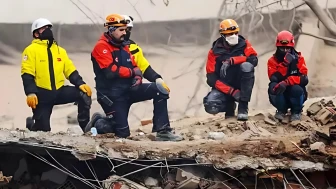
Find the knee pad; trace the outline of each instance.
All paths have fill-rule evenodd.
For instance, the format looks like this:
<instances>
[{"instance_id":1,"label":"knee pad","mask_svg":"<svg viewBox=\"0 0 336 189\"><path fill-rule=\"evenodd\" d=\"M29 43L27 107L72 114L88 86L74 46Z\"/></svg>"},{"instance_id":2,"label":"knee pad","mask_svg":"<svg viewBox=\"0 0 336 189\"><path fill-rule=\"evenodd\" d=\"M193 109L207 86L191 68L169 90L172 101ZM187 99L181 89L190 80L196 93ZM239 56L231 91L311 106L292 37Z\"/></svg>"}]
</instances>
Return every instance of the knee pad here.
<instances>
[{"instance_id":1,"label":"knee pad","mask_svg":"<svg viewBox=\"0 0 336 189\"><path fill-rule=\"evenodd\" d=\"M206 96L203 100L204 107L206 112L210 114L216 114L220 112L223 108L223 102L220 100L213 100L209 101Z\"/></svg>"},{"instance_id":2,"label":"knee pad","mask_svg":"<svg viewBox=\"0 0 336 189\"><path fill-rule=\"evenodd\" d=\"M100 134L113 133L114 131L113 127L114 125L113 126L114 123L108 119L106 118L101 118L103 119L98 119L94 124L94 126L97 130L98 134Z\"/></svg>"},{"instance_id":3,"label":"knee pad","mask_svg":"<svg viewBox=\"0 0 336 189\"><path fill-rule=\"evenodd\" d=\"M248 62L245 62L241 64L240 67L241 71L245 73L254 72L254 65Z\"/></svg>"}]
</instances>

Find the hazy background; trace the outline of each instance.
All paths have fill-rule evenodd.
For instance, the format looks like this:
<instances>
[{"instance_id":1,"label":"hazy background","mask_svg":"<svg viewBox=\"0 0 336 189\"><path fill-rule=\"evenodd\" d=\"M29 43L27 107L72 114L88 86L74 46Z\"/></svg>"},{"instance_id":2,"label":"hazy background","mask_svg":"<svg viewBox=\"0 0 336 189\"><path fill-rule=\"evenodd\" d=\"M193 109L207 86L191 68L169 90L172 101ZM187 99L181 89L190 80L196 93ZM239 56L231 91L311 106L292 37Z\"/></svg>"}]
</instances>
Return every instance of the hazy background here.
<instances>
[{"instance_id":1,"label":"hazy background","mask_svg":"<svg viewBox=\"0 0 336 189\"><path fill-rule=\"evenodd\" d=\"M265 6L275 1L271 0L265 1L252 0L248 2L227 0L226 5L220 10L223 0L170 0L167 6L160 0L109 0L76 0L51 0L45 1L3 0L0 9L0 73L1 89L0 104L1 126L9 128L24 127L25 117L31 115L31 111L26 104L20 74L20 59L22 51L32 40L30 31L31 23L39 17L44 17L50 20L54 25L55 38L68 52L70 57L87 83L94 87L94 77L90 57L90 53L94 45L104 30L102 23L107 14L116 13L132 15L135 20L132 37L143 49L146 56L154 68L162 75L172 91L169 102L170 118L176 119L186 116L201 116L206 115L203 109L202 100L210 88L205 84L205 59L213 40L211 36L218 30L218 15L221 15L219 19L230 18L236 18L241 28L241 34L248 38L259 53L259 64L256 70L256 79L250 110L260 110L270 108L267 95L267 88L268 80L266 72L266 62L274 51L274 41L277 32L284 29L290 30L296 34L297 50L302 51L310 68L310 97L334 95L336 85L334 81L335 51L335 47L326 45L320 40L310 37L299 35L300 25L303 25L304 31L331 37L306 5L293 12L293 7L300 4L302 0L284 1ZM74 115L76 107L71 105L55 107L52 118L53 132L67 128L67 115ZM152 106L150 101L133 105L129 120L131 125L138 125L140 119L152 117ZM336 1L332 0L328 4L331 13L335 16ZM95 101L91 112L102 111ZM325 8L327 0L318 0L319 5ZM219 36L215 33L214 38Z\"/></svg>"}]
</instances>

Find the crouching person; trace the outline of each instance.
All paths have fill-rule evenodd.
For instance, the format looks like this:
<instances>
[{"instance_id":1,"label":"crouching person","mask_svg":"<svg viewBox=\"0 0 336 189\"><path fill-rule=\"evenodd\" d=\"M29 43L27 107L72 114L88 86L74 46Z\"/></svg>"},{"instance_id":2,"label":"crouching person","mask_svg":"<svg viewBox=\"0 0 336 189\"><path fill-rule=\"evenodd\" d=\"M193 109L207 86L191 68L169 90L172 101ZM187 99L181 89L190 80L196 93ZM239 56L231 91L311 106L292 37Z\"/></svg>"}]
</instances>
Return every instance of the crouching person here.
<instances>
[{"instance_id":1,"label":"crouching person","mask_svg":"<svg viewBox=\"0 0 336 189\"><path fill-rule=\"evenodd\" d=\"M129 49L128 44L124 43L125 37L127 33L127 25L130 22L124 16L117 14L112 14L107 16L105 24L106 30L98 41L91 54L91 58L95 75L98 102L104 111L106 116L101 115L97 113L93 115L91 121L86 128L88 132L92 127L96 128L99 134L110 133L114 132L117 137L126 138L130 135L130 130L128 122L128 116L130 108L132 104L148 100L153 100L154 107L153 126L152 132L157 132L156 139L163 141L179 141L183 138L172 133L169 120L167 106L167 100L169 97L169 92L162 83L142 83L143 75L134 58Z\"/></svg>"},{"instance_id":2,"label":"crouching person","mask_svg":"<svg viewBox=\"0 0 336 189\"><path fill-rule=\"evenodd\" d=\"M31 29L31 33L33 37L32 43L26 47L22 54L21 73L27 104L33 110L33 117L28 117L27 120L26 127L32 131L51 131L50 118L54 106L70 103L78 103L78 115L77 117L80 127L84 130L90 119L91 96L92 92L90 88L83 80L73 63L69 58L65 49L58 45L54 39L52 29L52 23L48 20L44 18L39 18L33 22ZM75 86L64 86L64 80L66 78Z\"/></svg>"},{"instance_id":3,"label":"crouching person","mask_svg":"<svg viewBox=\"0 0 336 189\"><path fill-rule=\"evenodd\" d=\"M290 109L291 113L290 121L301 120L301 114L304 102L306 101L307 97L306 85L308 84L308 76L307 78L308 70L305 61L301 53L296 51L294 47L295 45L294 38L293 34L288 31L282 31L278 33L276 40L276 45L277 49L274 55L269 59L267 64L268 70L268 76L270 80L268 92L269 96L270 103L277 109L275 116L275 118L282 121L287 113L288 109Z\"/></svg>"},{"instance_id":4,"label":"crouching person","mask_svg":"<svg viewBox=\"0 0 336 189\"><path fill-rule=\"evenodd\" d=\"M235 115L236 102L238 102L238 112L237 119L243 121L248 119L248 104L251 98L253 88L255 79L254 68L258 64L257 53L251 45L250 42L240 35L238 35L239 27L235 20L227 19L221 22L219 32L221 36L214 43L208 54L208 57L206 65L206 71L207 83L212 89L204 99L203 102L206 112L210 114L216 114L220 112L225 112L225 117L227 118Z\"/></svg>"}]
</instances>

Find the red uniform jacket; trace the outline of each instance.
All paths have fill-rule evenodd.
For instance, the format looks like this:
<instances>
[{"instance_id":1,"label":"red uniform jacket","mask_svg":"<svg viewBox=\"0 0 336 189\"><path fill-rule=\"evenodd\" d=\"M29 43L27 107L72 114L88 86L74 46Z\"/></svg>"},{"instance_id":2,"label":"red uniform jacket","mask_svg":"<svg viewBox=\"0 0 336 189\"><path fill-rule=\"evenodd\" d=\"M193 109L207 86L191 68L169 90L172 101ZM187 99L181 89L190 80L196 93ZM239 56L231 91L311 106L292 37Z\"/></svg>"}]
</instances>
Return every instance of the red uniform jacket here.
<instances>
[{"instance_id":1,"label":"red uniform jacket","mask_svg":"<svg viewBox=\"0 0 336 189\"><path fill-rule=\"evenodd\" d=\"M268 70L268 76L271 82L280 82L285 80L289 85L297 85L306 86L308 83L308 77L307 79L308 70L304 59L300 52L295 52L297 56L297 60L291 63L287 66L282 62L278 61L276 57L274 55L269 59L267 64Z\"/></svg>"}]
</instances>

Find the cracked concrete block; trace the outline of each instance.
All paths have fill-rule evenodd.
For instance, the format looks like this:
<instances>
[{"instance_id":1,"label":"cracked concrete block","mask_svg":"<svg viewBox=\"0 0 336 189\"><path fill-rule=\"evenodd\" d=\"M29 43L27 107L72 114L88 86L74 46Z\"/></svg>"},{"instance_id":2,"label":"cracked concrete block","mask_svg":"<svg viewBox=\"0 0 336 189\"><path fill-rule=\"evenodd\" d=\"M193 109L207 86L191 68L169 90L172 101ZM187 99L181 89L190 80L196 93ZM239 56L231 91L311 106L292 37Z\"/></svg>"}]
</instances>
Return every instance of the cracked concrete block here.
<instances>
[{"instance_id":1,"label":"cracked concrete block","mask_svg":"<svg viewBox=\"0 0 336 189\"><path fill-rule=\"evenodd\" d=\"M311 151L318 152L320 152L325 153L326 151L325 152L325 147L326 145L322 142L316 142L310 145L310 147Z\"/></svg>"},{"instance_id":2,"label":"cracked concrete block","mask_svg":"<svg viewBox=\"0 0 336 189\"><path fill-rule=\"evenodd\" d=\"M321 103L320 102L316 102L312 104L311 104L309 108L307 110L307 114L308 116L312 115L316 115L323 107Z\"/></svg>"},{"instance_id":3,"label":"cracked concrete block","mask_svg":"<svg viewBox=\"0 0 336 189\"><path fill-rule=\"evenodd\" d=\"M322 124L324 125L326 124L334 118L336 114L335 110L332 108L323 108L313 117Z\"/></svg>"},{"instance_id":4,"label":"cracked concrete block","mask_svg":"<svg viewBox=\"0 0 336 189\"><path fill-rule=\"evenodd\" d=\"M221 140L226 138L226 135L222 132L209 132L208 137L210 139L217 140Z\"/></svg>"}]
</instances>

